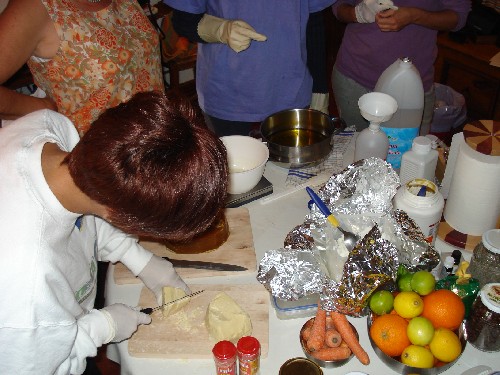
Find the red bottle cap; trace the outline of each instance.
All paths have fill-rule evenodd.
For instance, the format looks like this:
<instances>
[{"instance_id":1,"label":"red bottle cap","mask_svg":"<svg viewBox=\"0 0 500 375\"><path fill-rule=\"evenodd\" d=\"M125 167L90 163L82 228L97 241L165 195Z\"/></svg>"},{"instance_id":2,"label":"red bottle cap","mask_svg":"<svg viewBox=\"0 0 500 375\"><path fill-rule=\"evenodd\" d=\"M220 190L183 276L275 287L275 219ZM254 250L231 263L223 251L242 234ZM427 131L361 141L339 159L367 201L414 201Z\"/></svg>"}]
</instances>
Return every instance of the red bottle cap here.
<instances>
[{"instance_id":1,"label":"red bottle cap","mask_svg":"<svg viewBox=\"0 0 500 375\"><path fill-rule=\"evenodd\" d=\"M241 338L240 338L237 344L237 348L239 353L244 354L258 354L260 349L260 344L258 340L254 337L250 336L245 336Z\"/></svg>"},{"instance_id":2,"label":"red bottle cap","mask_svg":"<svg viewBox=\"0 0 500 375\"><path fill-rule=\"evenodd\" d=\"M234 344L232 342L224 340L219 342L213 347L212 351L214 356L219 359L222 360L230 359L236 355L236 348Z\"/></svg>"}]
</instances>

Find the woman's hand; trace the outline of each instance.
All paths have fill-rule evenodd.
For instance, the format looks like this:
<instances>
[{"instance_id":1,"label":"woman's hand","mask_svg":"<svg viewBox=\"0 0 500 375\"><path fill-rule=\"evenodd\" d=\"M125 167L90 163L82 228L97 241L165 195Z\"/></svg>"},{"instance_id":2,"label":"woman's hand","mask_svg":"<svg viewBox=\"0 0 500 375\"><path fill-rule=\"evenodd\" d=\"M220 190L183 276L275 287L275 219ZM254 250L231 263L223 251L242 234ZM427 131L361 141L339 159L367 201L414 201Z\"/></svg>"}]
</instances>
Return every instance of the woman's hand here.
<instances>
[{"instance_id":1,"label":"woman's hand","mask_svg":"<svg viewBox=\"0 0 500 375\"><path fill-rule=\"evenodd\" d=\"M399 9L395 10L390 9L386 11L380 12L375 16L375 21L379 27L381 31L398 31L402 29L408 25L414 22L414 12L415 8L405 7L400 7Z\"/></svg>"}]
</instances>

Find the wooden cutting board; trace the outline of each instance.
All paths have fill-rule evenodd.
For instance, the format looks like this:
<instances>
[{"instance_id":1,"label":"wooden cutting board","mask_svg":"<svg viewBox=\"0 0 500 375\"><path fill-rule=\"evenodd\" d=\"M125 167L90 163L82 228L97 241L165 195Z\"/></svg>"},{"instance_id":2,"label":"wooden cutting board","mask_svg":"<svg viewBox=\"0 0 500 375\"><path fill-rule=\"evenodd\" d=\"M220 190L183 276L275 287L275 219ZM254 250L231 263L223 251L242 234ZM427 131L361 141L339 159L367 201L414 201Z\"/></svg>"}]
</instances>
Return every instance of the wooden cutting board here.
<instances>
[{"instance_id":1,"label":"wooden cutting board","mask_svg":"<svg viewBox=\"0 0 500 375\"><path fill-rule=\"evenodd\" d=\"M184 279L203 277L219 276L252 273L256 270L256 257L250 220L248 209L243 207L237 208L226 208L225 213L229 228L229 236L226 242L218 248L214 250L199 254L177 254L168 249L165 245L153 242L141 241L141 245L155 254L159 256L166 256L173 259L179 259L194 260L232 264L246 267L247 271L222 271L180 268L176 268L179 275ZM140 280L133 275L122 263L117 263L114 269L114 280L116 284L127 284L140 283Z\"/></svg>"},{"instance_id":2,"label":"wooden cutting board","mask_svg":"<svg viewBox=\"0 0 500 375\"><path fill-rule=\"evenodd\" d=\"M212 349L216 342L209 334L205 326L205 316L208 305L216 294L223 291L231 297L249 314L252 324L252 335L258 339L261 345L261 357L267 357L269 346L269 293L261 284L243 285L199 285L189 285L193 292L204 289L204 292L192 298L190 302L180 312L165 318L160 310L152 313L152 324L140 326L128 342L128 349L131 356L146 358L193 359L202 359L213 358ZM154 295L147 288L143 288L139 303L141 307L157 306Z\"/></svg>"}]
</instances>

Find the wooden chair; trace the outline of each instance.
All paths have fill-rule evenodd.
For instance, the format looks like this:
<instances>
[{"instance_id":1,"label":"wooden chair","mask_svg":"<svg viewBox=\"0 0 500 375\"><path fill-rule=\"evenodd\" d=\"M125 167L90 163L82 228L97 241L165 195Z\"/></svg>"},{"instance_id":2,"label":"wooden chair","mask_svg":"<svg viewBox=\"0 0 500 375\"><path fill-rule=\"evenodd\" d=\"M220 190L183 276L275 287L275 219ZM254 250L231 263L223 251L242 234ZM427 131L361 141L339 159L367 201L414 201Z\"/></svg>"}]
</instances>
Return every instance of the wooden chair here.
<instances>
[{"instance_id":1,"label":"wooden chair","mask_svg":"<svg viewBox=\"0 0 500 375\"><path fill-rule=\"evenodd\" d=\"M179 36L173 28L171 20L172 14L172 10L170 9L164 16L161 24L162 36L161 48L162 52L162 63L164 70L164 74L168 74L169 78L166 82L166 89L175 90L184 95L193 103L197 103L195 75L196 77L197 43L191 43L184 38ZM185 73L183 78L188 77L189 79L182 81L181 76L183 72Z\"/></svg>"}]
</instances>

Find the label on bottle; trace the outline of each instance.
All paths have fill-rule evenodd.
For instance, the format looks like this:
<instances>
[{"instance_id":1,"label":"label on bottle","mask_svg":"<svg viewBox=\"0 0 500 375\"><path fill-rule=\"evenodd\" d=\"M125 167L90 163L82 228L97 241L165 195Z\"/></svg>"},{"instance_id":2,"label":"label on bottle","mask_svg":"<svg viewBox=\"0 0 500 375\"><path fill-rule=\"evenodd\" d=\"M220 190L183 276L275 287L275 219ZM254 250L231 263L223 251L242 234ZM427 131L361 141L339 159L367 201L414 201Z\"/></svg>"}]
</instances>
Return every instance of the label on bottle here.
<instances>
[{"instance_id":1,"label":"label on bottle","mask_svg":"<svg viewBox=\"0 0 500 375\"><path fill-rule=\"evenodd\" d=\"M387 157L387 161L391 164L394 169L399 169L401 165L401 161L402 155L406 152L411 149L413 140L417 135L418 137L419 128L393 128L381 127L388 137L389 141L389 149Z\"/></svg>"}]
</instances>

